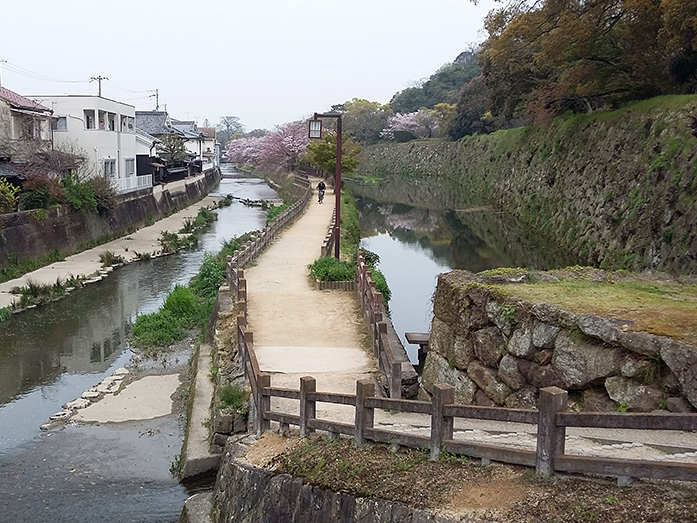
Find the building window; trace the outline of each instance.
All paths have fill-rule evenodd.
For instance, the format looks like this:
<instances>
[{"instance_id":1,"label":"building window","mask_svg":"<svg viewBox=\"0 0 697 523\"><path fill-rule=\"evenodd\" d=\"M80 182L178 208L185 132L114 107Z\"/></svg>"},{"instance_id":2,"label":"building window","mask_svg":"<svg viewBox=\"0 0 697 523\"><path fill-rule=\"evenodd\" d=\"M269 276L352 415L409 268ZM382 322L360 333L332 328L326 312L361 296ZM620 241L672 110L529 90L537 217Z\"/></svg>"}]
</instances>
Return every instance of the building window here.
<instances>
[{"instance_id":1,"label":"building window","mask_svg":"<svg viewBox=\"0 0 697 523\"><path fill-rule=\"evenodd\" d=\"M133 158L126 158L125 161L125 177L130 177L134 175L135 173L135 159Z\"/></svg>"},{"instance_id":2,"label":"building window","mask_svg":"<svg viewBox=\"0 0 697 523\"><path fill-rule=\"evenodd\" d=\"M60 117L53 118L52 121L52 129L55 131L67 131L67 117L63 116L58 116Z\"/></svg>"},{"instance_id":3,"label":"building window","mask_svg":"<svg viewBox=\"0 0 697 523\"><path fill-rule=\"evenodd\" d=\"M85 128L88 129L95 129L95 115L94 110L84 110L84 118Z\"/></svg>"},{"instance_id":4,"label":"building window","mask_svg":"<svg viewBox=\"0 0 697 523\"><path fill-rule=\"evenodd\" d=\"M113 113L108 113L108 130L113 131L117 130L116 129L116 115Z\"/></svg>"},{"instance_id":5,"label":"building window","mask_svg":"<svg viewBox=\"0 0 697 523\"><path fill-rule=\"evenodd\" d=\"M103 161L104 167L104 175L107 177L115 177L116 173L116 160L114 159L106 159Z\"/></svg>"}]
</instances>

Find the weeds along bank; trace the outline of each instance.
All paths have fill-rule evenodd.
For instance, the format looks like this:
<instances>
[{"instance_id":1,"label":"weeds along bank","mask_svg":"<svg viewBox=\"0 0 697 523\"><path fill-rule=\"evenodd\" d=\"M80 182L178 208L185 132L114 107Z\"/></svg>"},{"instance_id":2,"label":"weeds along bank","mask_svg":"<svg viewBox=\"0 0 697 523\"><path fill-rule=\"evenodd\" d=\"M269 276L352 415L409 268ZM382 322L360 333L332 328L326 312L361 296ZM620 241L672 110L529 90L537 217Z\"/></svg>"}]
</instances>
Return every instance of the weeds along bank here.
<instances>
[{"instance_id":1,"label":"weeds along bank","mask_svg":"<svg viewBox=\"0 0 697 523\"><path fill-rule=\"evenodd\" d=\"M458 142L423 141L366 147L352 187L356 193L376 199L444 209L461 209L469 206L492 205L519 221L523 226L546 236L556 244L577 256L581 262L603 268L635 270L656 269L677 273L697 274L697 137L692 135L690 114L697 111L697 96L668 96L637 103L616 111L560 118L543 125L502 131L489 135L468 137Z\"/></svg>"},{"instance_id":2,"label":"weeds along bank","mask_svg":"<svg viewBox=\"0 0 697 523\"><path fill-rule=\"evenodd\" d=\"M167 188L135 192L120 196L120 200L114 208L101 214L85 211L80 212L67 205L55 206L50 208L17 212L0 215L0 270L11 279L11 268L30 261L44 259L49 263L65 256L118 237L182 209L203 198L220 180L220 171L216 169L206 172L202 178L173 189Z\"/></svg>"}]
</instances>

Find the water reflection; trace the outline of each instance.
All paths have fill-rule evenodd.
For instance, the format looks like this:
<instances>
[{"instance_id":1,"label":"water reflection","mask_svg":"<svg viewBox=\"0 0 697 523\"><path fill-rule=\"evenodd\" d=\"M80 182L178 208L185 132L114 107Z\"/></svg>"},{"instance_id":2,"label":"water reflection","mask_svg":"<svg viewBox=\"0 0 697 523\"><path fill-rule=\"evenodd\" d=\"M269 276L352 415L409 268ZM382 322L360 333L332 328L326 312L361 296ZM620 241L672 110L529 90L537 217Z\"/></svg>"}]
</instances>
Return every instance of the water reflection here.
<instances>
[{"instance_id":1,"label":"water reflection","mask_svg":"<svg viewBox=\"0 0 697 523\"><path fill-rule=\"evenodd\" d=\"M500 267L531 267L545 269L575 264L574 258L538 238L527 236L513 223L504 221L502 215L490 211L472 212L439 211L414 207L399 203L386 203L359 197L357 201L361 223L362 246L380 255L381 262L379 267L385 275L392 292L390 305L392 321L403 342L412 362L417 363L417 347L406 343L404 332L429 332L432 315L431 299L439 274L454 269L464 269L474 272Z\"/></svg>"},{"instance_id":2,"label":"water reflection","mask_svg":"<svg viewBox=\"0 0 697 523\"><path fill-rule=\"evenodd\" d=\"M218 211L218 221L202 236L199 250L127 265L111 273L108 278L79 290L60 301L14 316L0 326L0 442L0 453L35 435L40 425L64 403L73 399L118 367L127 363L131 354L127 339L132 322L137 315L157 310L174 285L187 283L200 267L204 250L218 252L222 241L249 231L264 228L265 211L235 203ZM276 198L276 193L261 180L237 176L228 168L214 195L232 195L251 198Z\"/></svg>"}]
</instances>

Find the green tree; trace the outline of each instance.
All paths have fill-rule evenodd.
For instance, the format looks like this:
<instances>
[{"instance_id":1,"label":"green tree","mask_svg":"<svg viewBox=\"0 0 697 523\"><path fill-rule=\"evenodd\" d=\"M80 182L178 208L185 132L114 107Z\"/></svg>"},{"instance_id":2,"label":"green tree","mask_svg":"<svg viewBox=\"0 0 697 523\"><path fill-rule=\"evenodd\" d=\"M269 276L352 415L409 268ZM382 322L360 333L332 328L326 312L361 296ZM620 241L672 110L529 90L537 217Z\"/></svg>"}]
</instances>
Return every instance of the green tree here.
<instances>
[{"instance_id":1,"label":"green tree","mask_svg":"<svg viewBox=\"0 0 697 523\"><path fill-rule=\"evenodd\" d=\"M168 134L160 137L161 143L157 145L158 154L167 162L171 164L177 161L181 161L188 158L188 153L185 147L185 140L181 137L175 134Z\"/></svg>"},{"instance_id":2,"label":"green tree","mask_svg":"<svg viewBox=\"0 0 697 523\"><path fill-rule=\"evenodd\" d=\"M354 98L338 106L334 106L333 109L343 110L342 122L343 126L343 132L361 144L370 144L375 143L380 140L380 133L385 127L389 118L393 113L389 105L384 105L377 102L372 102L365 99Z\"/></svg>"},{"instance_id":3,"label":"green tree","mask_svg":"<svg viewBox=\"0 0 697 523\"><path fill-rule=\"evenodd\" d=\"M321 169L330 174L334 174L336 169L337 139L337 135L333 133L327 133L322 140L312 141L308 146L307 160ZM341 168L342 172L347 174L353 172L359 164L358 156L361 151L361 146L349 137L342 133L342 145Z\"/></svg>"}]
</instances>

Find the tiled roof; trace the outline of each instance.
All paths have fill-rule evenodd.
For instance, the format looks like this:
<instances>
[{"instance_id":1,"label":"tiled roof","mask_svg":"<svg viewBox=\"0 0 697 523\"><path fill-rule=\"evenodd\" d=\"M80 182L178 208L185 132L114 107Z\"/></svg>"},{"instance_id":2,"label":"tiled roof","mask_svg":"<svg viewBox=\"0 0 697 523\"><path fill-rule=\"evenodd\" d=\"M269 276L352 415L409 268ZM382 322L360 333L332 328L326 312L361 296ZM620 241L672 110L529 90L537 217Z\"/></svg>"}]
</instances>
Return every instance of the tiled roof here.
<instances>
[{"instance_id":1,"label":"tiled roof","mask_svg":"<svg viewBox=\"0 0 697 523\"><path fill-rule=\"evenodd\" d=\"M25 178L21 174L13 169L8 163L4 162L0 162L0 178L9 178L14 177Z\"/></svg>"},{"instance_id":2,"label":"tiled roof","mask_svg":"<svg viewBox=\"0 0 697 523\"><path fill-rule=\"evenodd\" d=\"M136 128L141 131L156 137L165 134L173 133L173 128L168 123L168 116L166 112L160 111L136 111Z\"/></svg>"},{"instance_id":3,"label":"tiled roof","mask_svg":"<svg viewBox=\"0 0 697 523\"><path fill-rule=\"evenodd\" d=\"M0 98L8 102L11 106L16 108L40 112L52 112L50 109L23 96L3 87L0 87Z\"/></svg>"},{"instance_id":4,"label":"tiled roof","mask_svg":"<svg viewBox=\"0 0 697 523\"><path fill-rule=\"evenodd\" d=\"M199 127L198 130L204 134L207 138L214 139L216 138L216 128L214 127Z\"/></svg>"}]
</instances>

